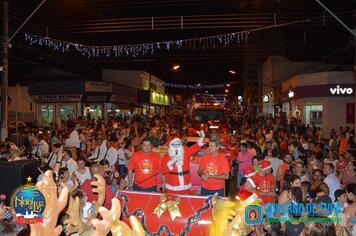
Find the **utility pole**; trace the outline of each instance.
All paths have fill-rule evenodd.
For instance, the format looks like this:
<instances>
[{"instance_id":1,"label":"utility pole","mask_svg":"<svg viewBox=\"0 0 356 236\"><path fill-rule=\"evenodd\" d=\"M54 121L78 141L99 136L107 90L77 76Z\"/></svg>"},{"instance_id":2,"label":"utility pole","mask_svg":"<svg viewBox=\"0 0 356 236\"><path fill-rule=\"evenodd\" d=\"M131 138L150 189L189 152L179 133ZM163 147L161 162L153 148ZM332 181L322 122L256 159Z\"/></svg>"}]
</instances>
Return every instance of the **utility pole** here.
<instances>
[{"instance_id":1,"label":"utility pole","mask_svg":"<svg viewBox=\"0 0 356 236\"><path fill-rule=\"evenodd\" d=\"M42 1L37 7L27 18L9 39L9 28L8 23L9 19L8 0L3 0L3 33L2 48L3 50L2 65L0 65L0 72L2 72L1 95L1 137L0 137L3 142L7 136L8 138L8 68L9 46L10 42L30 19L40 7L44 4L46 0L42 0Z\"/></svg>"},{"instance_id":2,"label":"utility pole","mask_svg":"<svg viewBox=\"0 0 356 236\"><path fill-rule=\"evenodd\" d=\"M2 72L1 95L1 141L5 141L5 138L8 137L8 58L9 40L8 16L9 18L8 9L8 0L3 0L3 35L2 46L3 50L2 51L3 55L1 69L2 67Z\"/></svg>"}]
</instances>

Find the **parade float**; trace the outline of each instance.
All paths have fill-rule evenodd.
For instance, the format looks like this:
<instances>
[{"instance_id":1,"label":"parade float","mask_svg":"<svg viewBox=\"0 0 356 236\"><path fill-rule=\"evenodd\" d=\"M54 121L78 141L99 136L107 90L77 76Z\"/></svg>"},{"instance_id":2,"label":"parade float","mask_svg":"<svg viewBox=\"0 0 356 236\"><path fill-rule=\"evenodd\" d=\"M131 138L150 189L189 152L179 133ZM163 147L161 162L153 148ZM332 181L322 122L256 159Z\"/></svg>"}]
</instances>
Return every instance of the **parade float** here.
<instances>
[{"instance_id":1,"label":"parade float","mask_svg":"<svg viewBox=\"0 0 356 236\"><path fill-rule=\"evenodd\" d=\"M95 210L90 216L89 221L83 221L80 214L80 199L69 197L69 189L64 186L58 194L57 187L52 177L52 172L47 170L43 179L36 184L36 188L45 196L46 202L46 206L43 215L43 223L30 224L31 230L31 236L60 235L62 231L69 235L76 232L82 235L104 236L111 232L113 236L126 235L213 235L219 236L228 235L246 235L253 230L251 225L245 225L243 217L243 207L239 201L233 201L215 196L169 195L162 193L152 193L129 191L121 191L116 198L112 198L112 204L111 209L107 209L103 206L105 195L105 181L100 175L95 175L96 181L92 182L94 192L98 194L98 199L95 203ZM64 221L64 226L57 224L59 215L63 210L68 216Z\"/></svg>"}]
</instances>

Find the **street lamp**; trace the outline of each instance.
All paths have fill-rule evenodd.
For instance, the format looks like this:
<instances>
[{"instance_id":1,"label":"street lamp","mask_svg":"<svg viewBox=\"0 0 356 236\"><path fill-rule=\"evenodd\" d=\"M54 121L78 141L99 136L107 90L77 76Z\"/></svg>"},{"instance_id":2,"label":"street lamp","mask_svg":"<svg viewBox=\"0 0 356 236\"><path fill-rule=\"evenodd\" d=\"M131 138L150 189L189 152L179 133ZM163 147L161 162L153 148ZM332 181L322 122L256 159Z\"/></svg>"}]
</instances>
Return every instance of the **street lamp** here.
<instances>
[{"instance_id":1,"label":"street lamp","mask_svg":"<svg viewBox=\"0 0 356 236\"><path fill-rule=\"evenodd\" d=\"M159 78L161 80L166 76L169 71L174 70L172 71L177 71L180 67L180 65L173 65L173 66L169 68L164 72L163 72Z\"/></svg>"}]
</instances>

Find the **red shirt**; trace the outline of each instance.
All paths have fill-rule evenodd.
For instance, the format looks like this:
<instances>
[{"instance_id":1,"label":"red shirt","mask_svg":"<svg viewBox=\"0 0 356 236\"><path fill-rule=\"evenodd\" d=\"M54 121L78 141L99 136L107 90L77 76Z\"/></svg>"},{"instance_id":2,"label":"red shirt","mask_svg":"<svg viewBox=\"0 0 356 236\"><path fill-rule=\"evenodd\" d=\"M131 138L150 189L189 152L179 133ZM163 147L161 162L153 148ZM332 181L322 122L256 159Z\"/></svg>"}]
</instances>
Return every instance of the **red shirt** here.
<instances>
[{"instance_id":1,"label":"red shirt","mask_svg":"<svg viewBox=\"0 0 356 236\"><path fill-rule=\"evenodd\" d=\"M93 193L91 184L92 180L88 179L81 185L80 184L80 189L84 191L87 195L88 199L88 203L89 202L97 201L98 195L97 193ZM106 184L105 198L103 206L108 209L111 209L111 201L114 196L109 185Z\"/></svg>"},{"instance_id":2,"label":"red shirt","mask_svg":"<svg viewBox=\"0 0 356 236\"><path fill-rule=\"evenodd\" d=\"M275 181L273 174L269 173L268 175L262 176L258 174L256 174L255 182L257 190L261 192L270 193L275 192L275 189L272 189L272 186L276 186ZM275 199L271 196L262 195L258 194L260 199L262 200L261 204L270 203L274 203Z\"/></svg>"},{"instance_id":3,"label":"red shirt","mask_svg":"<svg viewBox=\"0 0 356 236\"><path fill-rule=\"evenodd\" d=\"M225 155L223 153L219 152L218 152L217 156L213 157L210 153L205 154L202 158L199 167L199 169L201 169L206 173L210 175L220 175L230 171L230 167L229 162ZM218 179L212 178L205 181L202 181L202 187L209 190L217 190L225 187L225 180L221 179Z\"/></svg>"},{"instance_id":4,"label":"red shirt","mask_svg":"<svg viewBox=\"0 0 356 236\"><path fill-rule=\"evenodd\" d=\"M128 163L128 169L133 171L134 170L135 170L135 174L134 181L135 184L142 188L147 188L155 186L157 186L157 178L155 177L158 171L161 170L161 158L159 154L154 152L151 152L146 154L141 151L138 151L133 154L130 159Z\"/></svg>"},{"instance_id":5,"label":"red shirt","mask_svg":"<svg viewBox=\"0 0 356 236\"><path fill-rule=\"evenodd\" d=\"M277 173L278 173L279 170L281 170L283 174L281 175L284 176L286 172L286 171L290 169L290 166L284 162L279 166ZM283 177L280 181L280 187L282 188L284 181ZM280 191L282 190L281 188Z\"/></svg>"}]
</instances>

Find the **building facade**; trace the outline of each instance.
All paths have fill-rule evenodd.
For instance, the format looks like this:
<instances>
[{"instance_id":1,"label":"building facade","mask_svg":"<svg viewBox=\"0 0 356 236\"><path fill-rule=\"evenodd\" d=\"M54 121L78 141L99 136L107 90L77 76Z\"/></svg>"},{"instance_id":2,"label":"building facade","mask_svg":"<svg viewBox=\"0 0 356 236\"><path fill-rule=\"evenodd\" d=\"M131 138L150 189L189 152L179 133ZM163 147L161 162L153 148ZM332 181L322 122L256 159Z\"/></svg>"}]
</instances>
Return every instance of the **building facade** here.
<instances>
[{"instance_id":1,"label":"building facade","mask_svg":"<svg viewBox=\"0 0 356 236\"><path fill-rule=\"evenodd\" d=\"M324 137L327 137L332 128L338 129L341 126L348 126L353 128L355 124L355 85L352 71L332 71L328 72L323 72L298 75L282 83L278 103L281 104L281 110L289 117L295 117L299 119L305 124L310 126L314 125L321 128Z\"/></svg>"}]
</instances>

